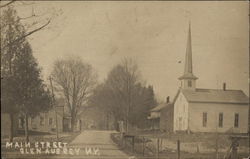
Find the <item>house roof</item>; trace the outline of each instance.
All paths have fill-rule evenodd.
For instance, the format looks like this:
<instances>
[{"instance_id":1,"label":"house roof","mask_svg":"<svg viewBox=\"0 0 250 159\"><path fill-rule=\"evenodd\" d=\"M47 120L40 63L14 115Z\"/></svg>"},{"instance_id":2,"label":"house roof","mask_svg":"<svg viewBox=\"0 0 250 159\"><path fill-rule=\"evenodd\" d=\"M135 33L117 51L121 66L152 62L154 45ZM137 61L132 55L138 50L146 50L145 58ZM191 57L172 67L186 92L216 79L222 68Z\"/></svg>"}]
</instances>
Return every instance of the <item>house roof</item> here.
<instances>
[{"instance_id":1,"label":"house roof","mask_svg":"<svg viewBox=\"0 0 250 159\"><path fill-rule=\"evenodd\" d=\"M173 101L168 103L162 103L150 110L150 112L158 112L162 110L162 109L168 107L166 106L170 106L174 104L180 92L180 90L179 88L174 98L173 97Z\"/></svg>"},{"instance_id":2,"label":"house roof","mask_svg":"<svg viewBox=\"0 0 250 159\"><path fill-rule=\"evenodd\" d=\"M157 112L161 110L162 109L167 106L167 103L162 103L150 110L152 112Z\"/></svg>"},{"instance_id":3,"label":"house roof","mask_svg":"<svg viewBox=\"0 0 250 159\"><path fill-rule=\"evenodd\" d=\"M195 91L189 90L182 90L182 91L188 102L193 102L212 103L220 103L237 104L247 104L249 103L249 99L244 93L242 90L228 90L210 89L201 89L197 88Z\"/></svg>"}]
</instances>

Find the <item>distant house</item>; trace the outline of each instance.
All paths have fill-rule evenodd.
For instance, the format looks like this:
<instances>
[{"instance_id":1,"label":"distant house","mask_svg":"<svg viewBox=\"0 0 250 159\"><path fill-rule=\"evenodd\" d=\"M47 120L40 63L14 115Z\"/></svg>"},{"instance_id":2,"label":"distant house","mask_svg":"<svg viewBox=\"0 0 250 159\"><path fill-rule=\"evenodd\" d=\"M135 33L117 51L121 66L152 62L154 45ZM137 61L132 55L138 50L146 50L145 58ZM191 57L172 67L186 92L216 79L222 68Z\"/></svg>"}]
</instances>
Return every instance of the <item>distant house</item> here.
<instances>
[{"instance_id":1,"label":"distant house","mask_svg":"<svg viewBox=\"0 0 250 159\"><path fill-rule=\"evenodd\" d=\"M61 132L63 131L63 122L65 117L64 117L66 113L64 111L64 102L62 99L58 99L56 103L55 107L54 107L48 111L39 113L39 114L33 117L29 117L28 120L28 122L29 130L33 131L46 132L56 132L56 124L58 127L58 131ZM20 113L18 116L18 129L20 130L24 130L25 126L25 122L24 118Z\"/></svg>"},{"instance_id":2,"label":"distant house","mask_svg":"<svg viewBox=\"0 0 250 159\"><path fill-rule=\"evenodd\" d=\"M43 112L38 115L34 117L29 117L28 120L28 126L30 131L47 132L52 132L50 133L56 132L56 113L57 115L57 119L58 131L61 132L65 129L63 125L63 123L65 119L63 111L63 106L58 106L56 107L56 111L55 113L55 109L52 109L47 112ZM10 126L11 126L10 122L10 118L9 114L5 113L1 113L1 137L8 137L10 133L11 129ZM25 122L24 118L21 114L17 114L14 116L13 127L13 132L15 137L17 135L19 130L24 130L25 128Z\"/></svg>"},{"instance_id":3,"label":"distant house","mask_svg":"<svg viewBox=\"0 0 250 159\"><path fill-rule=\"evenodd\" d=\"M173 116L174 118L173 114L174 108L173 102L169 102L167 103L166 103L164 107L162 109L160 113L161 118L160 119L160 130L164 132L173 132Z\"/></svg>"},{"instance_id":4,"label":"distant house","mask_svg":"<svg viewBox=\"0 0 250 159\"><path fill-rule=\"evenodd\" d=\"M58 126L58 131L61 132L63 131L63 106L58 106L57 105L56 110L54 108L50 110L47 112L43 112L38 115L34 117L29 117L28 120L29 130L33 131L46 132L56 132L56 123ZM24 130L25 126L24 116L19 115L18 122L18 129L20 130Z\"/></svg>"},{"instance_id":5,"label":"distant house","mask_svg":"<svg viewBox=\"0 0 250 159\"><path fill-rule=\"evenodd\" d=\"M174 102L170 102L170 98L168 95L166 102L164 103L162 103L157 106L150 111L150 116L147 118L151 120L151 124L153 129L157 129L164 132L173 132L173 118L174 108L174 104L173 104L176 99L176 96L173 101Z\"/></svg>"},{"instance_id":6,"label":"distant house","mask_svg":"<svg viewBox=\"0 0 250 159\"><path fill-rule=\"evenodd\" d=\"M154 130L158 130L160 127L159 123L160 121L160 112L163 107L162 107L163 105L164 104L160 105L159 106L154 108L150 110L150 115L146 118L149 120L150 124L150 128Z\"/></svg>"},{"instance_id":7,"label":"distant house","mask_svg":"<svg viewBox=\"0 0 250 159\"><path fill-rule=\"evenodd\" d=\"M178 91L172 103L162 109L160 116L163 130L172 130L175 132L179 131L196 132L207 132L240 133L248 133L249 106L249 97L246 96L243 91L239 90L230 90L226 89L226 83L224 83L222 89L204 89L196 88L196 81L198 78L193 74L192 63L191 35L191 29L189 28L185 65L184 73L179 79L181 82L181 86Z\"/></svg>"},{"instance_id":8,"label":"distant house","mask_svg":"<svg viewBox=\"0 0 250 159\"><path fill-rule=\"evenodd\" d=\"M166 108L169 103L169 97L167 97L166 102L167 103L162 103L158 105L150 110L150 115L146 118L150 121L150 125L151 129L158 130L160 129L161 130L165 131L163 127L164 126L166 126L162 123L166 121L164 119L164 121L162 120L163 118L166 119L166 116L161 116L163 115L162 111Z\"/></svg>"},{"instance_id":9,"label":"distant house","mask_svg":"<svg viewBox=\"0 0 250 159\"><path fill-rule=\"evenodd\" d=\"M56 103L55 107L50 110L46 112L42 112L38 114L38 115L34 117L30 117L28 120L29 130L34 131L44 132L48 132L52 133L57 131L57 126L58 128L58 132L61 132L70 131L71 127L71 117L68 109L66 108L65 103L63 99L58 99ZM18 129L20 130L24 130L25 126L24 117L21 115L19 115L18 118ZM76 130L80 130L80 120L77 120L76 129Z\"/></svg>"}]
</instances>

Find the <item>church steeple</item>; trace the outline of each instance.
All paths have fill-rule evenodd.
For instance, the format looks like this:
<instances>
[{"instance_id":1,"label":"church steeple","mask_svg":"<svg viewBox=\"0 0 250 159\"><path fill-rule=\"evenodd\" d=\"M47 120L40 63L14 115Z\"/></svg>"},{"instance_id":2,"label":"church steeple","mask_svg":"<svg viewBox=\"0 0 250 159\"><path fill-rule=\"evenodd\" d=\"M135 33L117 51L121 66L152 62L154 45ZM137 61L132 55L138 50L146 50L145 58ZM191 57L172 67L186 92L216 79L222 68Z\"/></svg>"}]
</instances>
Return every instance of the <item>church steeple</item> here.
<instances>
[{"instance_id":1,"label":"church steeple","mask_svg":"<svg viewBox=\"0 0 250 159\"><path fill-rule=\"evenodd\" d=\"M189 22L189 26L187 42L186 52L185 63L184 73L180 78L179 76L179 80L181 80L181 88L186 89L194 89L195 91L195 80L199 79L197 77L193 75L192 60L192 52L191 35L191 26Z\"/></svg>"}]
</instances>

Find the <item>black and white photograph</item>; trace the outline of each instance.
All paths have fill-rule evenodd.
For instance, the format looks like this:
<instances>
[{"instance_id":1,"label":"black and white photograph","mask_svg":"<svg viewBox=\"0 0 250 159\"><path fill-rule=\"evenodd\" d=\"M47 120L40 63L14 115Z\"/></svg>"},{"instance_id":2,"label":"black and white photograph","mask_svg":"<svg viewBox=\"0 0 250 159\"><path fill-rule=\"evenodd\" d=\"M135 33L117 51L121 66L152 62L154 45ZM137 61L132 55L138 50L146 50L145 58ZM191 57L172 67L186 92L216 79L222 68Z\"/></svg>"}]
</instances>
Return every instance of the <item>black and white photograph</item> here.
<instances>
[{"instance_id":1,"label":"black and white photograph","mask_svg":"<svg viewBox=\"0 0 250 159\"><path fill-rule=\"evenodd\" d=\"M250 118L249 95L250 85L249 66L249 1L80 1L33 1L1 0L0 4L1 56L1 158L6 159L159 159L250 159Z\"/></svg>"}]
</instances>

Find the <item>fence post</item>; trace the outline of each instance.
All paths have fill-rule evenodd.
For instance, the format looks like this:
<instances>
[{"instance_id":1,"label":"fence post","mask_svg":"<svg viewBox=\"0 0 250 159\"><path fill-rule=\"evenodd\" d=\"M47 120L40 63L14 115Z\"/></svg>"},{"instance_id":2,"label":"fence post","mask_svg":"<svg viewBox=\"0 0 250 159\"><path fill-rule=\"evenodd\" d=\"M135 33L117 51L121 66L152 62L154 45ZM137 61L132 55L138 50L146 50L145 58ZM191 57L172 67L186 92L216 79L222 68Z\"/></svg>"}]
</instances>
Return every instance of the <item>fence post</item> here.
<instances>
[{"instance_id":1,"label":"fence post","mask_svg":"<svg viewBox=\"0 0 250 159\"><path fill-rule=\"evenodd\" d=\"M158 150L162 151L163 147L162 149L163 139L162 137L160 140L160 149Z\"/></svg>"},{"instance_id":2,"label":"fence post","mask_svg":"<svg viewBox=\"0 0 250 159\"><path fill-rule=\"evenodd\" d=\"M199 146L199 144L197 144L197 153L200 153Z\"/></svg>"},{"instance_id":3,"label":"fence post","mask_svg":"<svg viewBox=\"0 0 250 159\"><path fill-rule=\"evenodd\" d=\"M121 141L120 144L123 149L124 147L124 136L122 132L120 135L121 140L119 141Z\"/></svg>"},{"instance_id":4,"label":"fence post","mask_svg":"<svg viewBox=\"0 0 250 159\"><path fill-rule=\"evenodd\" d=\"M124 148L128 147L127 146L127 141L125 140L127 140L125 136L124 137Z\"/></svg>"},{"instance_id":5,"label":"fence post","mask_svg":"<svg viewBox=\"0 0 250 159\"><path fill-rule=\"evenodd\" d=\"M157 159L159 159L159 138L157 138Z\"/></svg>"},{"instance_id":6,"label":"fence post","mask_svg":"<svg viewBox=\"0 0 250 159\"><path fill-rule=\"evenodd\" d=\"M232 159L237 159L238 157L237 151L239 144L237 138L233 138L232 141Z\"/></svg>"},{"instance_id":7,"label":"fence post","mask_svg":"<svg viewBox=\"0 0 250 159\"><path fill-rule=\"evenodd\" d=\"M134 154L134 140L135 136L132 136L132 151Z\"/></svg>"},{"instance_id":8,"label":"fence post","mask_svg":"<svg viewBox=\"0 0 250 159\"><path fill-rule=\"evenodd\" d=\"M216 151L215 154L216 152L215 156L216 154L215 158L218 159L219 158L218 153L218 141L219 137L218 139L218 133L216 133L216 137L215 150Z\"/></svg>"},{"instance_id":9,"label":"fence post","mask_svg":"<svg viewBox=\"0 0 250 159\"><path fill-rule=\"evenodd\" d=\"M144 155L145 143L144 136L142 139L142 143L143 151L142 152L144 157Z\"/></svg>"},{"instance_id":10,"label":"fence post","mask_svg":"<svg viewBox=\"0 0 250 159\"><path fill-rule=\"evenodd\" d=\"M180 140L177 140L177 151L178 159L180 159Z\"/></svg>"}]
</instances>

